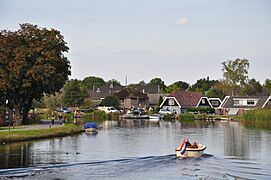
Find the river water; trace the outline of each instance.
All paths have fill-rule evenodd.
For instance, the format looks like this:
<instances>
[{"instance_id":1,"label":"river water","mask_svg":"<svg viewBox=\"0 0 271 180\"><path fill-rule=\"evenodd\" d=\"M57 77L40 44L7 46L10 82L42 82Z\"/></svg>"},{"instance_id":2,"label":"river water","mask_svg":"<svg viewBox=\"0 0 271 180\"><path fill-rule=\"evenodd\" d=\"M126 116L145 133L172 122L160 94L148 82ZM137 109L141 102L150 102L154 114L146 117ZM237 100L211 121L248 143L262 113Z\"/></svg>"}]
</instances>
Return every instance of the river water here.
<instances>
[{"instance_id":1,"label":"river water","mask_svg":"<svg viewBox=\"0 0 271 180\"><path fill-rule=\"evenodd\" d=\"M253 125L245 125L238 122L207 122L203 121L187 122L169 122L161 121L158 123L153 123L143 120L127 120L123 121L106 121L100 124L103 127L96 136L83 133L75 136L19 143L0 145L0 179L56 179L70 180L79 179L240 179L271 179L271 157L270 153L271 145L271 129L265 125L260 127ZM178 159L175 155L175 148L179 146L183 138L188 138L191 142L196 141L205 144L207 147L203 156L199 158Z\"/></svg>"}]
</instances>

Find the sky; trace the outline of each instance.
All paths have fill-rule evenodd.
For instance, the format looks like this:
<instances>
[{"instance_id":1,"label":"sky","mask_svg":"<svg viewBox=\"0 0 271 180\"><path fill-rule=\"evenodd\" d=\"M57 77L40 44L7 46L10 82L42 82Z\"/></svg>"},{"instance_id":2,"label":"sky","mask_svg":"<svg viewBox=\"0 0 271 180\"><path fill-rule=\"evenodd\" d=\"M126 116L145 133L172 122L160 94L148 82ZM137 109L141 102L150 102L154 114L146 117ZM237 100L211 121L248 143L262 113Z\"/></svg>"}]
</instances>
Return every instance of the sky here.
<instances>
[{"instance_id":1,"label":"sky","mask_svg":"<svg viewBox=\"0 0 271 180\"><path fill-rule=\"evenodd\" d=\"M60 31L71 50L66 55L71 63L71 74L70 79L83 79L89 76L95 76L100 77L107 81L114 78L125 86L126 75L128 84L143 81L148 82L152 79L157 77L162 79L167 86L177 81L183 81L193 84L200 78L223 79L222 62L239 58L246 58L250 61L249 78L254 78L262 83L267 78L271 79L271 0L265 0L76 0L0 0L0 30L6 29L13 31L19 29L19 23L32 23L41 27L54 28Z\"/></svg>"}]
</instances>

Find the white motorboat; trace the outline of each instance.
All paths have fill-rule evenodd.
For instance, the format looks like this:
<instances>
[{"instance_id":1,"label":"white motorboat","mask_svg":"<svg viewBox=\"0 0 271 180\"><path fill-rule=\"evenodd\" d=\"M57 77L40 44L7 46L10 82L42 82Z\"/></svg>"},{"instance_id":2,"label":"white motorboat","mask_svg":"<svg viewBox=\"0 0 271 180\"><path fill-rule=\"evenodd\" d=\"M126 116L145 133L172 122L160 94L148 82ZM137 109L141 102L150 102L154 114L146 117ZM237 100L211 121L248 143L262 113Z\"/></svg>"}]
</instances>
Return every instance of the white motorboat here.
<instances>
[{"instance_id":1,"label":"white motorboat","mask_svg":"<svg viewBox=\"0 0 271 180\"><path fill-rule=\"evenodd\" d=\"M198 143L192 145L191 146L187 146L184 153L182 155L182 150L179 148L175 150L177 158L178 157L184 158L187 157L198 157L202 156L204 152L207 147L205 145Z\"/></svg>"},{"instance_id":2,"label":"white motorboat","mask_svg":"<svg viewBox=\"0 0 271 180\"><path fill-rule=\"evenodd\" d=\"M148 116L149 117L149 121L156 122L157 122L162 118L160 116L156 114L153 114Z\"/></svg>"}]
</instances>

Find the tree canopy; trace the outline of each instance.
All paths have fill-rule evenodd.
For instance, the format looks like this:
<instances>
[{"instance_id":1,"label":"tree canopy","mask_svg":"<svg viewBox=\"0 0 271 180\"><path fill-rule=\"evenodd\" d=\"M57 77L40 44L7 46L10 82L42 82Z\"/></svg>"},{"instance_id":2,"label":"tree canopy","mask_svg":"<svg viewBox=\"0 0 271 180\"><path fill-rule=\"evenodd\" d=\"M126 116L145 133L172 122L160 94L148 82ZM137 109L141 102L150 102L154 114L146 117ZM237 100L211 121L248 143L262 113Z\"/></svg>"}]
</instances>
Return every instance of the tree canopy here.
<instances>
[{"instance_id":1,"label":"tree canopy","mask_svg":"<svg viewBox=\"0 0 271 180\"><path fill-rule=\"evenodd\" d=\"M189 84L185 82L181 81L176 81L178 82L175 82L172 84L166 87L165 90L166 93L170 93L175 92L182 91L186 90L189 86Z\"/></svg>"},{"instance_id":2,"label":"tree canopy","mask_svg":"<svg viewBox=\"0 0 271 180\"><path fill-rule=\"evenodd\" d=\"M240 59L238 58L234 60L230 60L223 62L222 61L223 68L222 68L224 80L225 84L226 83L230 86L232 90L232 94L235 95L240 87L243 87L246 83L248 79L248 75L249 61L246 59Z\"/></svg>"},{"instance_id":3,"label":"tree canopy","mask_svg":"<svg viewBox=\"0 0 271 180\"><path fill-rule=\"evenodd\" d=\"M52 29L41 28L36 25L28 24L21 24L19 30L13 32L5 30L0 31L0 92L8 102L9 108L15 109L16 119L16 123L20 125L20 112L23 111L24 116L24 120L31 106L33 99L39 100L44 94L52 94L59 91L62 87L70 74L70 61L65 57L64 53L69 51L67 44L64 40L64 38L58 30Z\"/></svg>"},{"instance_id":4,"label":"tree canopy","mask_svg":"<svg viewBox=\"0 0 271 180\"><path fill-rule=\"evenodd\" d=\"M117 96L113 95L108 95L110 96L106 96L102 101L100 105L101 106L112 106L116 108L117 109L119 109L120 104L120 100Z\"/></svg>"},{"instance_id":5,"label":"tree canopy","mask_svg":"<svg viewBox=\"0 0 271 180\"><path fill-rule=\"evenodd\" d=\"M81 83L79 80L75 79L73 81L73 79L69 81L65 84L65 85L63 89L63 101L65 106L70 106L77 107L83 104L84 100L87 96L88 94L86 89L81 87Z\"/></svg>"},{"instance_id":6,"label":"tree canopy","mask_svg":"<svg viewBox=\"0 0 271 180\"><path fill-rule=\"evenodd\" d=\"M191 91L200 92L204 93L211 89L211 88L220 81L216 80L210 80L208 76L207 78L203 78L196 81L196 83L191 86L190 89Z\"/></svg>"},{"instance_id":7,"label":"tree canopy","mask_svg":"<svg viewBox=\"0 0 271 180\"><path fill-rule=\"evenodd\" d=\"M106 83L102 78L93 76L89 76L85 78L82 81L82 87L88 90L95 88L93 87L98 87L106 85Z\"/></svg>"},{"instance_id":8,"label":"tree canopy","mask_svg":"<svg viewBox=\"0 0 271 180\"><path fill-rule=\"evenodd\" d=\"M164 82L161 78L153 78L153 80L152 78L148 84L149 85L157 85L155 86L160 85L161 90L162 89L165 89L166 86Z\"/></svg>"}]
</instances>

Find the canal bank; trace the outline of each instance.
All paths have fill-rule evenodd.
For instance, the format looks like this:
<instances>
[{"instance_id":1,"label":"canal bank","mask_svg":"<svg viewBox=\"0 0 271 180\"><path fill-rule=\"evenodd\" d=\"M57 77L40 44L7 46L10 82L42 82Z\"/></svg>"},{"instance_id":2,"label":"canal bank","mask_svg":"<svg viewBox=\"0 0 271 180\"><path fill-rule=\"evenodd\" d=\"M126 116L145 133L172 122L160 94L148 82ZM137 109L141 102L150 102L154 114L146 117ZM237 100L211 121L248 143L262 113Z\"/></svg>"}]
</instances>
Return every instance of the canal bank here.
<instances>
[{"instance_id":1,"label":"canal bank","mask_svg":"<svg viewBox=\"0 0 271 180\"><path fill-rule=\"evenodd\" d=\"M73 124L64 124L66 125L56 127L46 126L36 125L38 126L23 126L20 128L14 128L16 129L11 128L9 132L8 128L7 130L1 130L0 133L0 144L10 143L24 141L41 139L57 137L61 137L71 135L77 134L83 132L82 126L78 126Z\"/></svg>"}]
</instances>

